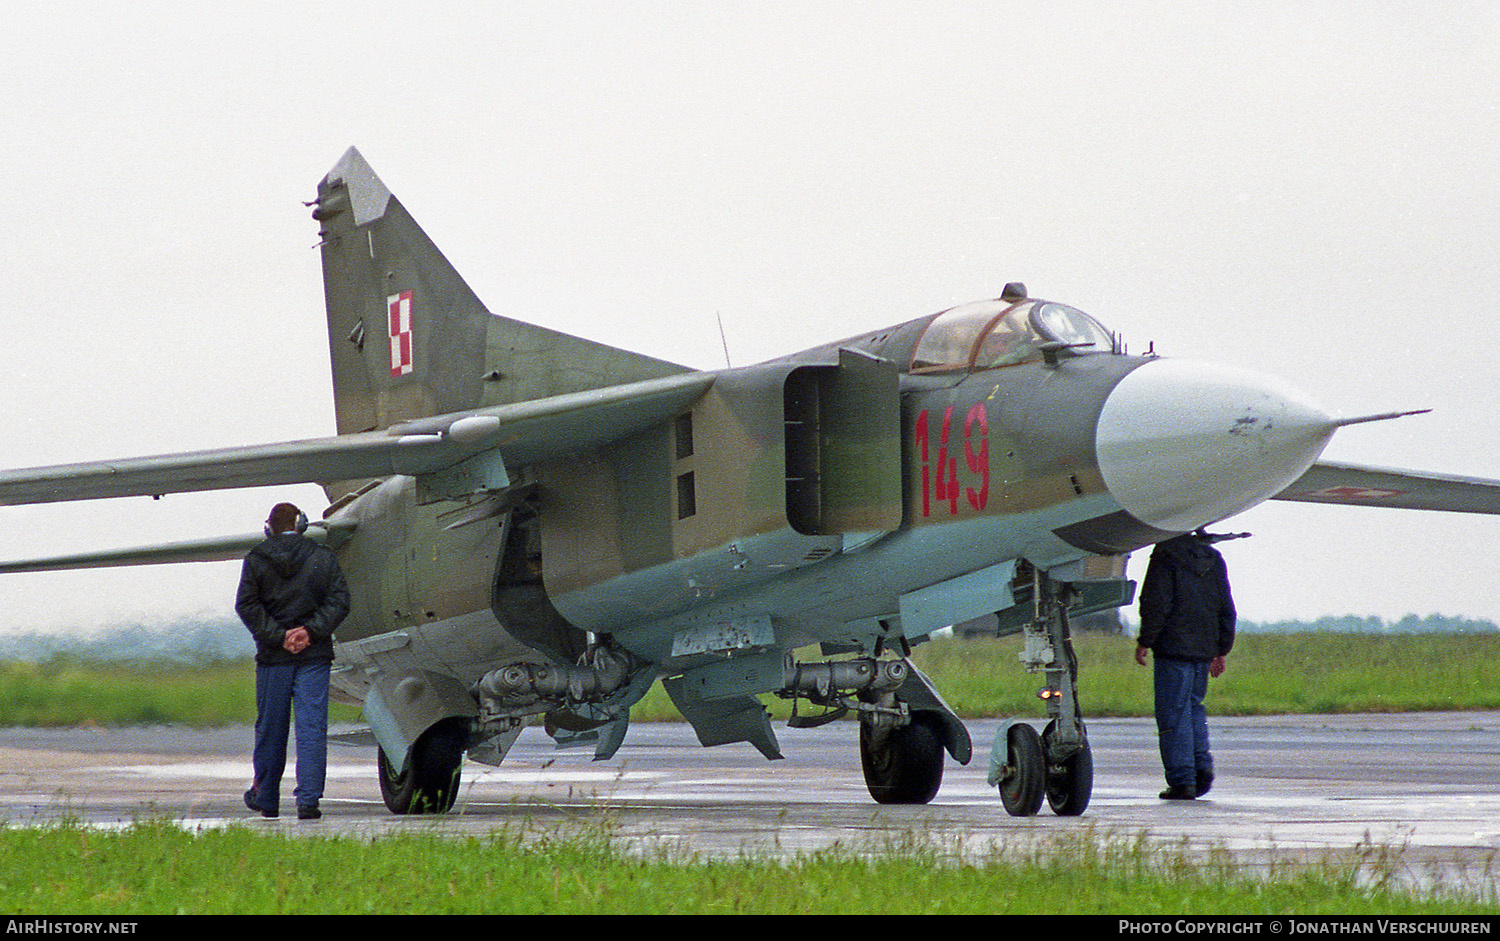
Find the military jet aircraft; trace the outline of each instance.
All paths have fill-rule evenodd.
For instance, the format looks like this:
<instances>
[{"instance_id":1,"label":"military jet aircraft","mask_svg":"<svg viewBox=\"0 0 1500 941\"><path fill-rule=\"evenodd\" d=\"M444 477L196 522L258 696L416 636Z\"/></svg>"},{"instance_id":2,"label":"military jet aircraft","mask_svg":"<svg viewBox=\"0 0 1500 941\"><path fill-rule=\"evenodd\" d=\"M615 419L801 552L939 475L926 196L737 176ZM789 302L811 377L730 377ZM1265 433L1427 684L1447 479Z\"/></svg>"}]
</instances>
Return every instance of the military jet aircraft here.
<instances>
[{"instance_id":1,"label":"military jet aircraft","mask_svg":"<svg viewBox=\"0 0 1500 941\"><path fill-rule=\"evenodd\" d=\"M1118 337L1086 313L1007 284L1001 295L757 365L705 373L490 313L354 148L320 181L311 210L319 228L338 434L321 439L0 472L0 505L318 482L331 502L309 532L337 550L355 601L336 644L335 695L362 707L379 748L380 787L393 813L447 812L455 800L463 758L498 765L525 725L539 724L562 745L592 745L597 759L612 757L625 739L631 707L659 679L704 746L746 742L773 760L781 750L760 695L793 699L793 728L856 716L864 777L876 802L925 804L939 791L946 755L967 764L974 749L964 725L907 655L941 627L992 616L997 632L1024 631L1026 667L1045 676L1047 724L1009 723L991 746L990 776L1009 814L1082 814L1092 794L1093 762L1078 703L1070 617L1130 600L1125 554L1273 499L1500 513L1500 482L1317 462L1338 427L1393 415L1333 418L1281 380L1236 368L1127 352ZM2 572L237 558L262 538L257 534L3 564Z\"/></svg>"}]
</instances>

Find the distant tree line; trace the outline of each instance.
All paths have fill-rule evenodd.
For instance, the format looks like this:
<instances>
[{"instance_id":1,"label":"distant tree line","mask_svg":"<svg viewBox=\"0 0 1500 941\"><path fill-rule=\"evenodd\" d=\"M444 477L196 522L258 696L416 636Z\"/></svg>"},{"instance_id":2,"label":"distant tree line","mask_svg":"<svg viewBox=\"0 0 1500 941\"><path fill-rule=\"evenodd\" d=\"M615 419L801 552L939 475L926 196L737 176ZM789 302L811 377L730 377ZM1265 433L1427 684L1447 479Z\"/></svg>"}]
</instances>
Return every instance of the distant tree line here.
<instances>
[{"instance_id":1,"label":"distant tree line","mask_svg":"<svg viewBox=\"0 0 1500 941\"><path fill-rule=\"evenodd\" d=\"M70 632L29 632L0 634L0 661L42 662L60 657L72 657L92 661L137 660L170 663L248 659L254 655L254 647L242 624L235 617L187 617L169 622L116 624L102 629L82 627ZM1409 614L1392 622L1375 616L1327 616L1311 620L1287 620L1270 622L1240 621L1237 629L1245 633L1357 633L1390 635L1498 633L1500 628L1494 621L1433 614L1422 616ZM1125 609L1111 609L1074 619L1075 631L1134 636L1139 626L1134 620L1120 617Z\"/></svg>"},{"instance_id":2,"label":"distant tree line","mask_svg":"<svg viewBox=\"0 0 1500 941\"><path fill-rule=\"evenodd\" d=\"M1408 614L1397 620L1390 621L1374 616L1325 616L1312 621L1240 622L1238 630L1251 633L1277 633L1322 632L1387 634L1445 634L1496 633L1500 628L1493 621L1435 614L1420 617L1415 614Z\"/></svg>"},{"instance_id":3,"label":"distant tree line","mask_svg":"<svg viewBox=\"0 0 1500 941\"><path fill-rule=\"evenodd\" d=\"M1447 635L1500 632L1500 626L1488 619L1474 619L1433 613L1423 616L1408 614L1393 621L1370 615L1326 616L1311 620L1252 621L1242 618L1238 621L1237 630L1242 633L1263 634L1326 633L1359 633L1384 635L1435 634ZM1133 620L1121 624L1121 632L1134 636L1140 626Z\"/></svg>"},{"instance_id":4,"label":"distant tree line","mask_svg":"<svg viewBox=\"0 0 1500 941\"><path fill-rule=\"evenodd\" d=\"M187 617L168 622L122 623L100 628L81 626L72 631L26 632L0 634L0 661L42 662L61 657L71 657L91 661L114 661L131 660L192 663L251 658L255 651L249 634L237 618Z\"/></svg>"}]
</instances>

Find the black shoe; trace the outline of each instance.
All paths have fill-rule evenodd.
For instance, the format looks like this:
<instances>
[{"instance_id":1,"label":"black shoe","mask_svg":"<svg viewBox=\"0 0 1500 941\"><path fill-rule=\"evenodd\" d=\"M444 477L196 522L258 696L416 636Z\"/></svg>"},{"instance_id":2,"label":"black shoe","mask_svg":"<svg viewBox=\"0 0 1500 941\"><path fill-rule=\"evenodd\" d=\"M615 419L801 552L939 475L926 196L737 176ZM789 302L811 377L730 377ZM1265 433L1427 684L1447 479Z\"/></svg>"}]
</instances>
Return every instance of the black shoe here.
<instances>
[{"instance_id":1,"label":"black shoe","mask_svg":"<svg viewBox=\"0 0 1500 941\"><path fill-rule=\"evenodd\" d=\"M259 813L266 818L275 818L279 817L279 811L275 809L266 808L255 800L255 791L253 788L248 790L244 793L244 803L247 808L251 810Z\"/></svg>"},{"instance_id":2,"label":"black shoe","mask_svg":"<svg viewBox=\"0 0 1500 941\"><path fill-rule=\"evenodd\" d=\"M1213 772L1198 772L1196 780L1196 795L1201 797L1209 792L1215 779Z\"/></svg>"},{"instance_id":3,"label":"black shoe","mask_svg":"<svg viewBox=\"0 0 1500 941\"><path fill-rule=\"evenodd\" d=\"M315 820L320 819L322 815L320 809L316 806L299 806L297 814L299 820Z\"/></svg>"},{"instance_id":4,"label":"black shoe","mask_svg":"<svg viewBox=\"0 0 1500 941\"><path fill-rule=\"evenodd\" d=\"M1197 792L1192 786L1182 785L1171 785L1158 796L1163 800L1194 800L1197 796Z\"/></svg>"}]
</instances>

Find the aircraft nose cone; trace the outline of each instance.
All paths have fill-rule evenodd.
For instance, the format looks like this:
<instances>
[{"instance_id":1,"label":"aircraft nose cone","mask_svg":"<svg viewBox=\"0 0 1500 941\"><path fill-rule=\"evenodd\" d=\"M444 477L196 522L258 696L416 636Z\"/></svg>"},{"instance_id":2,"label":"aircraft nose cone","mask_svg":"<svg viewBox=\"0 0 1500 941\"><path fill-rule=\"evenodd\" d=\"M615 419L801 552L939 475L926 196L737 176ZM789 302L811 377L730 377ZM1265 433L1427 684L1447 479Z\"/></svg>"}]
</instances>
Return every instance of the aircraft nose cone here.
<instances>
[{"instance_id":1,"label":"aircraft nose cone","mask_svg":"<svg viewBox=\"0 0 1500 941\"><path fill-rule=\"evenodd\" d=\"M1126 376L1107 397L1097 425L1096 452L1104 482L1121 507L1139 520L1164 530L1185 532L1232 515L1257 504L1284 489L1314 462L1337 428L1331 417L1299 390L1277 378L1239 368L1175 359L1149 361Z\"/></svg>"}]
</instances>

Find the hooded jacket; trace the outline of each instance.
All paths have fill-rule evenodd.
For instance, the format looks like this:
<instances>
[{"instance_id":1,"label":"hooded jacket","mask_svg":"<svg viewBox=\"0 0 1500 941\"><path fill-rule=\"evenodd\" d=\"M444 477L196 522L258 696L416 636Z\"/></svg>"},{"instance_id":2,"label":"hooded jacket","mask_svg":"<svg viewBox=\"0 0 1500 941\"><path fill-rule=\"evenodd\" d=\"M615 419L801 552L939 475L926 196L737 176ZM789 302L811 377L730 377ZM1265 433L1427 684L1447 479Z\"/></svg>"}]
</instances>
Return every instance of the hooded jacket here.
<instances>
[{"instance_id":1,"label":"hooded jacket","mask_svg":"<svg viewBox=\"0 0 1500 941\"><path fill-rule=\"evenodd\" d=\"M1139 608L1141 622L1137 645L1152 649L1154 655L1171 659L1204 662L1229 654L1234 642L1236 615L1225 564L1221 555L1204 539L1191 533L1158 544L1152 553L1141 591Z\"/></svg>"},{"instance_id":2,"label":"hooded jacket","mask_svg":"<svg viewBox=\"0 0 1500 941\"><path fill-rule=\"evenodd\" d=\"M257 644L256 663L270 665L333 659L333 632L349 612L350 599L345 580L332 551L293 531L274 535L255 548L244 559L235 609ZM300 625L308 630L311 642L300 654L293 654L282 647L287 630Z\"/></svg>"}]
</instances>

